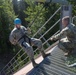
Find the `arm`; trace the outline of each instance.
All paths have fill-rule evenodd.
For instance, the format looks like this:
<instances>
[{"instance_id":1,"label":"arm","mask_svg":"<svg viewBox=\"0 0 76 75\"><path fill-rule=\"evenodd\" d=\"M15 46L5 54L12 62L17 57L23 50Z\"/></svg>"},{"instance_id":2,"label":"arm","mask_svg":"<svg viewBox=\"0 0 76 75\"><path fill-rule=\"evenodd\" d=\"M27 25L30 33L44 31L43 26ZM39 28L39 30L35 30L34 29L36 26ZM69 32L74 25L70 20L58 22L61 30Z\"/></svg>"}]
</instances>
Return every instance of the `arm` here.
<instances>
[{"instance_id":1,"label":"arm","mask_svg":"<svg viewBox=\"0 0 76 75\"><path fill-rule=\"evenodd\" d=\"M27 27L27 28L23 26L23 29L26 34L31 34L31 31L29 27Z\"/></svg>"},{"instance_id":2,"label":"arm","mask_svg":"<svg viewBox=\"0 0 76 75\"><path fill-rule=\"evenodd\" d=\"M10 40L11 44L16 45L17 41L15 40L15 36L13 32L11 32L9 36L9 42Z\"/></svg>"},{"instance_id":3,"label":"arm","mask_svg":"<svg viewBox=\"0 0 76 75\"><path fill-rule=\"evenodd\" d=\"M58 34L52 37L51 40L55 40L60 39L63 35L67 35L70 31L71 30L67 27L65 28Z\"/></svg>"}]
</instances>

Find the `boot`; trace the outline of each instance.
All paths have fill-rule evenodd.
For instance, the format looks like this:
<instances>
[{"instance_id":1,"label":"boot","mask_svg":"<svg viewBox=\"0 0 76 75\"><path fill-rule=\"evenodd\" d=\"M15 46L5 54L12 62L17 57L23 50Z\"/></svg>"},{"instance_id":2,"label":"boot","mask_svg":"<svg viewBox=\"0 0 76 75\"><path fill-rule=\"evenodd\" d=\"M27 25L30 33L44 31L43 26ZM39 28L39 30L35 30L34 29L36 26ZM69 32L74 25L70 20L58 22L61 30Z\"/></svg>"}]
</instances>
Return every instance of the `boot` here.
<instances>
[{"instance_id":1,"label":"boot","mask_svg":"<svg viewBox=\"0 0 76 75\"><path fill-rule=\"evenodd\" d=\"M68 56L72 54L72 50L71 50L67 52L63 55Z\"/></svg>"},{"instance_id":2,"label":"boot","mask_svg":"<svg viewBox=\"0 0 76 75\"><path fill-rule=\"evenodd\" d=\"M65 55L63 56L69 56L69 53L67 52L63 54Z\"/></svg>"},{"instance_id":3,"label":"boot","mask_svg":"<svg viewBox=\"0 0 76 75\"><path fill-rule=\"evenodd\" d=\"M35 61L34 59L31 59L32 64L34 68L38 67L38 65Z\"/></svg>"},{"instance_id":4,"label":"boot","mask_svg":"<svg viewBox=\"0 0 76 75\"><path fill-rule=\"evenodd\" d=\"M45 52L43 51L41 51L42 57L45 58L50 55L51 55L51 53L45 54Z\"/></svg>"}]
</instances>

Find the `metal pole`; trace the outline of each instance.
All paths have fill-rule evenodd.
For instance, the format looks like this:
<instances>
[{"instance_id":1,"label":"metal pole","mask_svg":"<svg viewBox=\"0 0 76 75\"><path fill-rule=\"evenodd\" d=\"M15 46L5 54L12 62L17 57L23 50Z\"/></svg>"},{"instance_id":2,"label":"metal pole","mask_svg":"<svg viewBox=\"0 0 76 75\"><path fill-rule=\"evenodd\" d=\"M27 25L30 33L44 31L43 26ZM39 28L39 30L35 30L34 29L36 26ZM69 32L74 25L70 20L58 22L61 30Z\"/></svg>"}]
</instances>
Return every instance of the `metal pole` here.
<instances>
[{"instance_id":1,"label":"metal pole","mask_svg":"<svg viewBox=\"0 0 76 75\"><path fill-rule=\"evenodd\" d=\"M66 0L35 0L38 2L48 3L52 2L53 3L58 3L66 5L68 4L68 1Z\"/></svg>"}]
</instances>

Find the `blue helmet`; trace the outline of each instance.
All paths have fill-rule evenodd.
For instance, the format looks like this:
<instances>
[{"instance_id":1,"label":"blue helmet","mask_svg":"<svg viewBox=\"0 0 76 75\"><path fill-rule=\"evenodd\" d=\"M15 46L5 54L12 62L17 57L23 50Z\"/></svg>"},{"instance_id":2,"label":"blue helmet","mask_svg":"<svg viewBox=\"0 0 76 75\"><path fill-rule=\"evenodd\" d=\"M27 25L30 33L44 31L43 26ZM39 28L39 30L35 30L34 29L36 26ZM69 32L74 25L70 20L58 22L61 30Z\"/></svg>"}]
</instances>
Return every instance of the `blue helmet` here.
<instances>
[{"instance_id":1,"label":"blue helmet","mask_svg":"<svg viewBox=\"0 0 76 75\"><path fill-rule=\"evenodd\" d=\"M17 17L14 21L15 26L17 24L21 24L21 20L18 18Z\"/></svg>"}]
</instances>

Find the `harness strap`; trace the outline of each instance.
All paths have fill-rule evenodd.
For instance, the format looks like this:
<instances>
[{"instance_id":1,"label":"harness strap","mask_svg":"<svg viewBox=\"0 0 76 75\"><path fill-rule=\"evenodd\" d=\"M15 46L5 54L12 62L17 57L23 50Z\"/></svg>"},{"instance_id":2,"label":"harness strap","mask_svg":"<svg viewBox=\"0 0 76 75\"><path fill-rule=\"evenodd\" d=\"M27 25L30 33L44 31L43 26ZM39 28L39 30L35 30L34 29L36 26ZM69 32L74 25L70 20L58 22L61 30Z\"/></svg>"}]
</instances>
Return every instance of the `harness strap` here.
<instances>
[{"instance_id":1,"label":"harness strap","mask_svg":"<svg viewBox=\"0 0 76 75\"><path fill-rule=\"evenodd\" d=\"M31 41L30 37L26 36L28 35L24 35L17 41L21 41L19 40L24 39L25 43L26 42L26 38L30 39L29 40L29 44L31 45Z\"/></svg>"}]
</instances>

